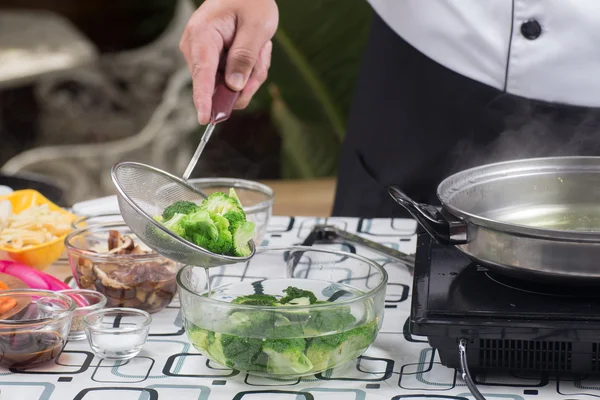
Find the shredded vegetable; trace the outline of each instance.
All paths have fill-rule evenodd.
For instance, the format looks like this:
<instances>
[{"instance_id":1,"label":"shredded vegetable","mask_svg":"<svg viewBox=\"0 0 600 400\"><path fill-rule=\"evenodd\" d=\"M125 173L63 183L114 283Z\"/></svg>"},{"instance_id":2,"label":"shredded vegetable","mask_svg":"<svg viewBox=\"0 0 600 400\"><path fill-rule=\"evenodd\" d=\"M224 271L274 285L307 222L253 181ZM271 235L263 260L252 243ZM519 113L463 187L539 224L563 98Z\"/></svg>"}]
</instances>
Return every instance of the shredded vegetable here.
<instances>
[{"instance_id":1,"label":"shredded vegetable","mask_svg":"<svg viewBox=\"0 0 600 400\"><path fill-rule=\"evenodd\" d=\"M7 247L11 247L17 250L32 246L40 245L54 240L61 236L70 232L71 228L72 216L58 211L51 210L47 204L39 205L34 205L17 214L13 213L11 205L7 200L0 203L0 246Z\"/></svg>"},{"instance_id":2,"label":"shredded vegetable","mask_svg":"<svg viewBox=\"0 0 600 400\"><path fill-rule=\"evenodd\" d=\"M16 306L17 302L14 298L10 297L3 297L1 298L0 299L0 314L4 313L10 310ZM0 291L7 290L9 289L8 285L4 282L0 280Z\"/></svg>"}]
</instances>

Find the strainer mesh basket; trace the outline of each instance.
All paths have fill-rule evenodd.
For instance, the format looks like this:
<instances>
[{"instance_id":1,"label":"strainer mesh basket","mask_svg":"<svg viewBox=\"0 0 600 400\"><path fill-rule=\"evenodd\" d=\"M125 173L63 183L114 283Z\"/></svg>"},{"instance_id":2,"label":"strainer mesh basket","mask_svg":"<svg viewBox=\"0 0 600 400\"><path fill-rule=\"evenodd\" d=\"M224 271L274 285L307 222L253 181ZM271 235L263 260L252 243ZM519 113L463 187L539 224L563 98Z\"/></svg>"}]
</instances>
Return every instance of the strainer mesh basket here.
<instances>
[{"instance_id":1,"label":"strainer mesh basket","mask_svg":"<svg viewBox=\"0 0 600 400\"><path fill-rule=\"evenodd\" d=\"M161 214L166 207L177 201L190 201L200 204L205 197L202 193L181 179L164 171L144 164L132 162L125 162L114 165L110 174L117 189L117 197L120 211L125 222L141 241L158 253L174 261L189 265L207 268L242 262L250 258L254 253L254 243L250 242L252 253L249 257L232 257L215 254L191 243L171 232L152 218Z\"/></svg>"}]
</instances>

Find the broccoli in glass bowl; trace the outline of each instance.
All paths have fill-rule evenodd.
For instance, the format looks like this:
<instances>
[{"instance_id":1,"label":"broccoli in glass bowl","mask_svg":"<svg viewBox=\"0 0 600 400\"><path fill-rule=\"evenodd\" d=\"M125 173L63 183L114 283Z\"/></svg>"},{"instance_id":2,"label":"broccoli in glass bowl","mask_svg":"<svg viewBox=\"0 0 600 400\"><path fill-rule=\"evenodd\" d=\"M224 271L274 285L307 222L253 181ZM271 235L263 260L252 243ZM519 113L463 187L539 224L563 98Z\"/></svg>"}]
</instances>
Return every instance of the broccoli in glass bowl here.
<instances>
[{"instance_id":1,"label":"broccoli in glass bowl","mask_svg":"<svg viewBox=\"0 0 600 400\"><path fill-rule=\"evenodd\" d=\"M382 321L387 273L377 263L354 254L300 246L283 248L259 248L250 263L211 269L211 291L209 296L207 279L204 269L188 266L180 270L177 278L186 331L190 341L203 355L223 366L257 375L276 377L298 377L316 374L347 364L363 354L376 338Z\"/></svg>"}]
</instances>

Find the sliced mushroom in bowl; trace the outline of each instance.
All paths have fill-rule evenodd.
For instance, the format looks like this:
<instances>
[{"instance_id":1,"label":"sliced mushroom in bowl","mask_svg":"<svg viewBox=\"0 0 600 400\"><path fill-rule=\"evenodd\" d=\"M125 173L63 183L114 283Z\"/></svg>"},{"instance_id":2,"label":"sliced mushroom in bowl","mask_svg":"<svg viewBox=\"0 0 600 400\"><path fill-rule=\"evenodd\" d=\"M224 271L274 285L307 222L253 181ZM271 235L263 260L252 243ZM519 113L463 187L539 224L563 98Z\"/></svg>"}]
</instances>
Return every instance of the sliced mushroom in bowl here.
<instances>
[{"instance_id":1,"label":"sliced mushroom in bowl","mask_svg":"<svg viewBox=\"0 0 600 400\"><path fill-rule=\"evenodd\" d=\"M148 249L129 229L124 223L113 223L104 225L97 225L76 231L66 238L66 246L74 277L79 288L95 290L107 296L107 307L122 307L135 308L154 313L164 309L172 300L177 292L176 275L180 265Z\"/></svg>"}]
</instances>

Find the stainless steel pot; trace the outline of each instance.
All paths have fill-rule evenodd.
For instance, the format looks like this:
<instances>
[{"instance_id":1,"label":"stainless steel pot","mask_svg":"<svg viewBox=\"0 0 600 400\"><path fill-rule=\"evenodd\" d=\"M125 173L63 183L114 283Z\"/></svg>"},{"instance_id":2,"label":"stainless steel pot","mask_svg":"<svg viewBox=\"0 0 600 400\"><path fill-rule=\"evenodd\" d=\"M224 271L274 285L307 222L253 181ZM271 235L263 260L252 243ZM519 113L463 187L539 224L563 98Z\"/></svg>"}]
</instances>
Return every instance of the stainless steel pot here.
<instances>
[{"instance_id":1,"label":"stainless steel pot","mask_svg":"<svg viewBox=\"0 0 600 400\"><path fill-rule=\"evenodd\" d=\"M416 203L398 188L393 186L388 189L393 199L408 210L426 231L440 243L455 246L467 256L495 271L528 279L574 280L585 282L600 280L600 157L557 157L519 160L486 165L459 172L441 181L436 193L443 207L437 208L430 205Z\"/></svg>"}]
</instances>

